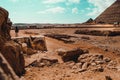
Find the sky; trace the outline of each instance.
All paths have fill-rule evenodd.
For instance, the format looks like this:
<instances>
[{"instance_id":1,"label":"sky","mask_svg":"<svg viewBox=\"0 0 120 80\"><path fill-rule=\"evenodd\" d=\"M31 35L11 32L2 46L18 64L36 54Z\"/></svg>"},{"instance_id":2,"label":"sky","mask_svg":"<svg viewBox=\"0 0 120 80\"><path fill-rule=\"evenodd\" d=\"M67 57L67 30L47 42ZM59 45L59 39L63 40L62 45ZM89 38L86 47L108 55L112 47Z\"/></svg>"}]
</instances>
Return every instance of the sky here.
<instances>
[{"instance_id":1,"label":"sky","mask_svg":"<svg viewBox=\"0 0 120 80\"><path fill-rule=\"evenodd\" d=\"M109 6L116 1L114 0L0 0L0 6L4 8L9 11L9 16L12 22L15 23L81 23L86 21L90 18L92 18L94 19Z\"/></svg>"}]
</instances>

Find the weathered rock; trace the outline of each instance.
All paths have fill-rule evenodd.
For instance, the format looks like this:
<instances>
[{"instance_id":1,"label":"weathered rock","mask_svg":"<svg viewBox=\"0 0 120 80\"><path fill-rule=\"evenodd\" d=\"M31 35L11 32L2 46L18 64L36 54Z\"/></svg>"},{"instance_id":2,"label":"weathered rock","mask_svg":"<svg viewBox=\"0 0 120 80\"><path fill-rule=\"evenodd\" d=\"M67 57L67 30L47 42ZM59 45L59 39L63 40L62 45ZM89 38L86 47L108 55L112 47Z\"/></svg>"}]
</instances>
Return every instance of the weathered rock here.
<instances>
[{"instance_id":1,"label":"weathered rock","mask_svg":"<svg viewBox=\"0 0 120 80\"><path fill-rule=\"evenodd\" d=\"M7 40L11 40L9 39L11 38L9 33L10 31L11 26L7 23L8 19L8 11L0 7L0 37L3 38L4 38L5 42L7 38Z\"/></svg>"},{"instance_id":2,"label":"weathered rock","mask_svg":"<svg viewBox=\"0 0 120 80\"><path fill-rule=\"evenodd\" d=\"M21 46L20 48L19 44L16 43L11 40L10 33L11 24L12 24L8 19L8 12L4 9L0 7L0 45L1 43L0 48L1 54L3 55L10 65L17 75L19 76L25 72L24 65L24 58L21 51Z\"/></svg>"},{"instance_id":3,"label":"weathered rock","mask_svg":"<svg viewBox=\"0 0 120 80\"><path fill-rule=\"evenodd\" d=\"M47 45L46 47L45 37L41 36L37 36L31 37L32 36L28 37L19 37L15 38L17 37L11 39L15 40L14 41L22 45L23 49L25 47L29 49L30 48L35 50L46 51L47 51ZM24 44L24 45L23 46L23 44Z\"/></svg>"},{"instance_id":4,"label":"weathered rock","mask_svg":"<svg viewBox=\"0 0 120 80\"><path fill-rule=\"evenodd\" d=\"M44 63L49 66L51 66L53 64L58 63L58 59L50 58L43 58L39 61L43 63Z\"/></svg>"},{"instance_id":5,"label":"weathered rock","mask_svg":"<svg viewBox=\"0 0 120 80\"><path fill-rule=\"evenodd\" d=\"M59 54L62 58L64 62L70 61L74 61L77 62L78 57L82 54L84 54L83 50L79 49L74 49L72 50L67 50L69 51L65 50L60 50L56 51L58 52L58 56Z\"/></svg>"},{"instance_id":6,"label":"weathered rock","mask_svg":"<svg viewBox=\"0 0 120 80\"><path fill-rule=\"evenodd\" d=\"M80 63L76 63L76 65L78 68L82 68L82 65L84 64Z\"/></svg>"},{"instance_id":7,"label":"weathered rock","mask_svg":"<svg viewBox=\"0 0 120 80\"><path fill-rule=\"evenodd\" d=\"M112 60L109 58L104 58L105 63L106 62L110 62Z\"/></svg>"},{"instance_id":8,"label":"weathered rock","mask_svg":"<svg viewBox=\"0 0 120 80\"><path fill-rule=\"evenodd\" d=\"M89 63L87 62L82 65L82 69L87 69L89 65Z\"/></svg>"},{"instance_id":9,"label":"weathered rock","mask_svg":"<svg viewBox=\"0 0 120 80\"><path fill-rule=\"evenodd\" d=\"M96 66L97 64L94 62L93 61L90 65L92 66Z\"/></svg>"},{"instance_id":10,"label":"weathered rock","mask_svg":"<svg viewBox=\"0 0 120 80\"><path fill-rule=\"evenodd\" d=\"M76 64L75 63L74 61L68 61L70 62L66 62L66 65L70 68L74 68L72 67Z\"/></svg>"},{"instance_id":11,"label":"weathered rock","mask_svg":"<svg viewBox=\"0 0 120 80\"><path fill-rule=\"evenodd\" d=\"M112 61L110 58L106 57L102 56L104 55L98 54L84 54L80 55L80 57L78 58L78 62L81 63L82 63L82 69L95 71L96 72L103 72L105 68L114 69L114 70L118 70L117 66L116 68L117 65L116 61Z\"/></svg>"},{"instance_id":12,"label":"weathered rock","mask_svg":"<svg viewBox=\"0 0 120 80\"><path fill-rule=\"evenodd\" d=\"M5 43L1 51L4 57L6 58L10 65L12 67L16 74L20 76L21 75L25 72L25 71L24 67L25 63L23 55L21 51L22 51L20 46L16 43L13 42L13 41L9 41Z\"/></svg>"},{"instance_id":13,"label":"weathered rock","mask_svg":"<svg viewBox=\"0 0 120 80\"><path fill-rule=\"evenodd\" d=\"M1 53L0 54L0 80L18 80L18 78L9 64L4 57L3 57Z\"/></svg>"},{"instance_id":14,"label":"weathered rock","mask_svg":"<svg viewBox=\"0 0 120 80\"><path fill-rule=\"evenodd\" d=\"M79 72L83 72L87 70L88 69L79 69Z\"/></svg>"},{"instance_id":15,"label":"weathered rock","mask_svg":"<svg viewBox=\"0 0 120 80\"><path fill-rule=\"evenodd\" d=\"M95 61L96 64L104 64L106 62L102 60L99 61Z\"/></svg>"},{"instance_id":16,"label":"weathered rock","mask_svg":"<svg viewBox=\"0 0 120 80\"><path fill-rule=\"evenodd\" d=\"M32 42L32 48L37 50L46 51L47 51L47 49L45 39L44 37L36 37L34 38L36 39L32 40L31 44Z\"/></svg>"},{"instance_id":17,"label":"weathered rock","mask_svg":"<svg viewBox=\"0 0 120 80\"><path fill-rule=\"evenodd\" d=\"M110 61L107 66L108 67L106 68L113 69L117 70L116 66L117 64L118 63L114 61Z\"/></svg>"},{"instance_id":18,"label":"weathered rock","mask_svg":"<svg viewBox=\"0 0 120 80\"><path fill-rule=\"evenodd\" d=\"M78 59L78 62L83 62L81 63L90 62L91 58L91 55L89 54L82 54L84 55L80 55Z\"/></svg>"}]
</instances>

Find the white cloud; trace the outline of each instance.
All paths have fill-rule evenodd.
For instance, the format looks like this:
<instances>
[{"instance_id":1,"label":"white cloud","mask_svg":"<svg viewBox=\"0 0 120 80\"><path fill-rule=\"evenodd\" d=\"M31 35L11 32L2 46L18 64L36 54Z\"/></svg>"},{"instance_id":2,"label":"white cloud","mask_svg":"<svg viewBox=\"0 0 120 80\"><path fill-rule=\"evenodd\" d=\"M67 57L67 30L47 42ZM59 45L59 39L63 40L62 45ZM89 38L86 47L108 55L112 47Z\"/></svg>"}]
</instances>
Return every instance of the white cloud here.
<instances>
[{"instance_id":1,"label":"white cloud","mask_svg":"<svg viewBox=\"0 0 120 80\"><path fill-rule=\"evenodd\" d=\"M75 14L79 13L78 12L78 7L77 9L76 7L72 9L72 13Z\"/></svg>"},{"instance_id":2,"label":"white cloud","mask_svg":"<svg viewBox=\"0 0 120 80\"><path fill-rule=\"evenodd\" d=\"M68 6L72 4L79 4L80 2L80 0L67 0L66 3L67 7Z\"/></svg>"},{"instance_id":3,"label":"white cloud","mask_svg":"<svg viewBox=\"0 0 120 80\"><path fill-rule=\"evenodd\" d=\"M50 4L63 3L69 4L73 3L77 4L80 3L80 0L44 0L43 3L46 4Z\"/></svg>"},{"instance_id":4,"label":"white cloud","mask_svg":"<svg viewBox=\"0 0 120 80\"><path fill-rule=\"evenodd\" d=\"M68 2L73 3L80 3L80 0L68 0Z\"/></svg>"},{"instance_id":5,"label":"white cloud","mask_svg":"<svg viewBox=\"0 0 120 80\"><path fill-rule=\"evenodd\" d=\"M92 9L88 7L87 9L86 7L86 10L90 10Z\"/></svg>"},{"instance_id":6,"label":"white cloud","mask_svg":"<svg viewBox=\"0 0 120 80\"><path fill-rule=\"evenodd\" d=\"M15 2L19 1L17 0L11 0L9 1Z\"/></svg>"},{"instance_id":7,"label":"white cloud","mask_svg":"<svg viewBox=\"0 0 120 80\"><path fill-rule=\"evenodd\" d=\"M89 0L87 1L95 6L96 7L91 10L93 11L87 14L90 16L97 16L102 12L114 2L116 0L103 0L105 1L101 0Z\"/></svg>"},{"instance_id":8,"label":"white cloud","mask_svg":"<svg viewBox=\"0 0 120 80\"><path fill-rule=\"evenodd\" d=\"M54 4L64 2L67 0L44 0L43 3L48 4Z\"/></svg>"},{"instance_id":9,"label":"white cloud","mask_svg":"<svg viewBox=\"0 0 120 80\"><path fill-rule=\"evenodd\" d=\"M42 14L40 13L44 14L49 13L55 13L53 14L58 13L64 13L65 9L66 8L60 7L53 7L55 8L50 8L43 11L40 11L37 13Z\"/></svg>"}]
</instances>

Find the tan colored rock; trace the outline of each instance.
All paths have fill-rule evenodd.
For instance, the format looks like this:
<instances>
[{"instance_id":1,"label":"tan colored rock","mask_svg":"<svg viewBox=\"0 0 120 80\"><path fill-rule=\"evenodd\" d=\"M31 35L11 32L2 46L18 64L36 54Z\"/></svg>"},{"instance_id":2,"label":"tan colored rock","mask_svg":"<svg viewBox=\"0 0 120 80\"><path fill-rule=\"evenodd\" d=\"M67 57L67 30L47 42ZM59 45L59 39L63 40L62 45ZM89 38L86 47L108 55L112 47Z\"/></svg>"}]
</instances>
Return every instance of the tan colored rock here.
<instances>
[{"instance_id":1,"label":"tan colored rock","mask_svg":"<svg viewBox=\"0 0 120 80\"><path fill-rule=\"evenodd\" d=\"M47 51L47 49L45 39L44 37L34 37L34 40L31 41L32 45L32 48L36 50Z\"/></svg>"},{"instance_id":2,"label":"tan colored rock","mask_svg":"<svg viewBox=\"0 0 120 80\"><path fill-rule=\"evenodd\" d=\"M69 51L65 50L60 50L56 51L58 52L58 56L59 54L62 58L64 62L71 61L75 61L76 62L77 61L79 56L84 53L83 50L79 49L74 49L72 50L67 50Z\"/></svg>"},{"instance_id":3,"label":"tan colored rock","mask_svg":"<svg viewBox=\"0 0 120 80\"><path fill-rule=\"evenodd\" d=\"M28 37L22 37L12 38L14 41L22 45L23 49L25 47L30 48L34 50L47 51L46 43L45 38L46 37L41 36L37 36L31 37L32 36ZM25 46L21 44L27 44Z\"/></svg>"}]
</instances>

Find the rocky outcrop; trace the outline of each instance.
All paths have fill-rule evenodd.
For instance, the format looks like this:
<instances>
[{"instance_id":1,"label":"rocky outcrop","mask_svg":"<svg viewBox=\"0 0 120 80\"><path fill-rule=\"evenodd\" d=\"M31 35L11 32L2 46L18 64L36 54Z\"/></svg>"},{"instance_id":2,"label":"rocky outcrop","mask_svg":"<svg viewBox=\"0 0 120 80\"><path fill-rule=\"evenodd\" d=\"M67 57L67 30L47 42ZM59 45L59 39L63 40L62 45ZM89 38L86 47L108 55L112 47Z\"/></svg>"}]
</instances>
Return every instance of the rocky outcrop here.
<instances>
[{"instance_id":1,"label":"rocky outcrop","mask_svg":"<svg viewBox=\"0 0 120 80\"><path fill-rule=\"evenodd\" d=\"M1 36L3 40L4 39L5 42L7 38L8 41L10 38L10 33L9 35L11 25L8 23L7 24L8 20L8 12L4 9L0 7L0 38Z\"/></svg>"},{"instance_id":2,"label":"rocky outcrop","mask_svg":"<svg viewBox=\"0 0 120 80\"><path fill-rule=\"evenodd\" d=\"M2 55L0 52L0 80L18 80L18 78L11 67L10 66L8 62L6 60Z\"/></svg>"},{"instance_id":3,"label":"rocky outcrop","mask_svg":"<svg viewBox=\"0 0 120 80\"><path fill-rule=\"evenodd\" d=\"M21 75L25 72L24 67L24 63L25 63L23 55L21 51L22 51L21 47L16 43L12 41L9 41L5 43L1 51L2 53L9 63L11 67L12 67L16 74L20 76Z\"/></svg>"},{"instance_id":4,"label":"rocky outcrop","mask_svg":"<svg viewBox=\"0 0 120 80\"><path fill-rule=\"evenodd\" d=\"M12 41L10 35L10 29L12 24L10 20L8 20L8 12L4 9L0 7L0 45L1 43L0 48L0 53L1 51L0 55L1 53L8 62L14 71L18 76L20 76L25 72L24 65L25 61L24 63L24 59L20 45Z\"/></svg>"}]
</instances>

